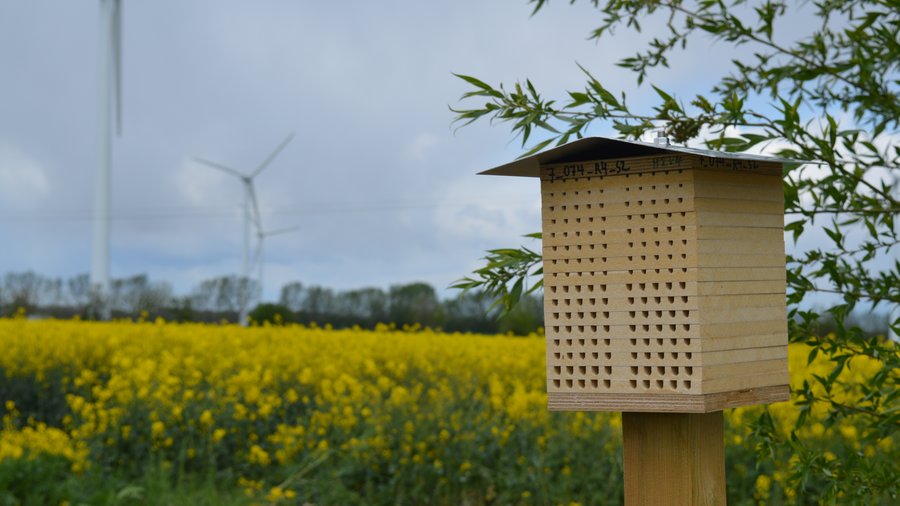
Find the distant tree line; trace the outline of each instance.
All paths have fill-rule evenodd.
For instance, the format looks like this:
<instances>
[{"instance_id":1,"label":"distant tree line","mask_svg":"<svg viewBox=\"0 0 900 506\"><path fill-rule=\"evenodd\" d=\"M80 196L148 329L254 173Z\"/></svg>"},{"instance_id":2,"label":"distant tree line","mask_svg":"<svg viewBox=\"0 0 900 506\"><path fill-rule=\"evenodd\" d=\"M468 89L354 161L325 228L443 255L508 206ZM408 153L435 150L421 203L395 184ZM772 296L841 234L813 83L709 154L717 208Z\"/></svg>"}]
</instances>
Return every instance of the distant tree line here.
<instances>
[{"instance_id":1,"label":"distant tree line","mask_svg":"<svg viewBox=\"0 0 900 506\"><path fill-rule=\"evenodd\" d=\"M254 301L250 315L254 322L319 324L342 328L356 326L372 328L379 323L392 323L398 325L419 325L454 332L504 333L529 334L543 325L542 299L538 296L529 296L512 312L501 316L491 299L478 292L469 292L454 298L440 299L433 286L421 282L393 285L386 290L374 287L343 291L295 282L283 284L278 302L259 302L257 282L236 276L222 276L203 281L185 295L176 295L168 281L151 281L146 274L112 280L109 301L114 318L153 319L160 317L170 321L237 322L242 299ZM31 271L7 273L0 281L0 316L9 316L21 312L33 317L42 317L96 319L103 301L91 285L88 274L81 274L68 279L47 277Z\"/></svg>"}]
</instances>

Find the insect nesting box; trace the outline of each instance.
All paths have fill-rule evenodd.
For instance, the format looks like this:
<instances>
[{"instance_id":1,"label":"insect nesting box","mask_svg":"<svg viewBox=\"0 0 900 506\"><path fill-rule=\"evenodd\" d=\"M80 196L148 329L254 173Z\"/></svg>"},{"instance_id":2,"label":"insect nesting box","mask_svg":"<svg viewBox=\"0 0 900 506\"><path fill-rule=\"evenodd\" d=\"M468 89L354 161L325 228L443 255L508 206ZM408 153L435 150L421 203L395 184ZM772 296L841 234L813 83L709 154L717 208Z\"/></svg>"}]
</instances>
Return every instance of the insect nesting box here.
<instances>
[{"instance_id":1,"label":"insect nesting box","mask_svg":"<svg viewBox=\"0 0 900 506\"><path fill-rule=\"evenodd\" d=\"M601 138L587 138L489 170L485 174L539 177L541 182L548 405L551 410L713 412L724 408L788 400L788 384L782 170L783 160Z\"/></svg>"}]
</instances>

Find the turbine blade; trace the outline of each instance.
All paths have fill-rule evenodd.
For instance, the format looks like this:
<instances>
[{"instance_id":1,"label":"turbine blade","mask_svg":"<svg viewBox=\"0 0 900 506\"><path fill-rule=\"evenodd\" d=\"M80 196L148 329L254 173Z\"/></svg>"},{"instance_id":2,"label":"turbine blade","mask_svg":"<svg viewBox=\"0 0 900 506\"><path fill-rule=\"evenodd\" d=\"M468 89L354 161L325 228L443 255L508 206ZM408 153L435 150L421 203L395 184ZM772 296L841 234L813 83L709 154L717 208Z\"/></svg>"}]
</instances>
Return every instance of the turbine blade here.
<instances>
[{"instance_id":1,"label":"turbine blade","mask_svg":"<svg viewBox=\"0 0 900 506\"><path fill-rule=\"evenodd\" d=\"M252 263L252 267L258 267L261 261L262 249L262 243L263 239L260 235L254 255Z\"/></svg>"},{"instance_id":2,"label":"turbine blade","mask_svg":"<svg viewBox=\"0 0 900 506\"><path fill-rule=\"evenodd\" d=\"M246 176L235 170L228 167L211 161L196 157L192 157L192 160L198 163L206 165L211 167L228 173L242 179L246 179Z\"/></svg>"},{"instance_id":3,"label":"turbine blade","mask_svg":"<svg viewBox=\"0 0 900 506\"><path fill-rule=\"evenodd\" d=\"M287 145L293 138L295 134L291 132L266 159L259 165L257 169L252 172L249 177L252 178L254 177L267 167L274 159Z\"/></svg>"},{"instance_id":4,"label":"turbine blade","mask_svg":"<svg viewBox=\"0 0 900 506\"><path fill-rule=\"evenodd\" d=\"M254 220L256 227L257 231L262 231L261 216L256 195L255 189L252 182L252 179L248 178L245 181L246 188L252 204L254 212Z\"/></svg>"},{"instance_id":5,"label":"turbine blade","mask_svg":"<svg viewBox=\"0 0 900 506\"><path fill-rule=\"evenodd\" d=\"M122 5L121 0L114 0L112 5L113 11L113 21L111 43L113 46L113 72L114 80L116 131L118 136L121 136L122 130Z\"/></svg>"},{"instance_id":6,"label":"turbine blade","mask_svg":"<svg viewBox=\"0 0 900 506\"><path fill-rule=\"evenodd\" d=\"M300 229L300 226L294 226L265 232L262 234L267 237L273 236L275 235L279 235L295 231Z\"/></svg>"}]
</instances>

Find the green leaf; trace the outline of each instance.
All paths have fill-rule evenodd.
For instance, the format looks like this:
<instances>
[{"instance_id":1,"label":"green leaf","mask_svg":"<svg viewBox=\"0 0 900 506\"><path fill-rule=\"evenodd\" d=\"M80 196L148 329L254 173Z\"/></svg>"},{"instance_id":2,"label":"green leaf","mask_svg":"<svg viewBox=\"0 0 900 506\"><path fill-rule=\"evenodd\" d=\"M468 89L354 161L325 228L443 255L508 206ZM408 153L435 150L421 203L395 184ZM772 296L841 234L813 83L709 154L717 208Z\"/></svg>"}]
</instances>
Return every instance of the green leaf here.
<instances>
[{"instance_id":1,"label":"green leaf","mask_svg":"<svg viewBox=\"0 0 900 506\"><path fill-rule=\"evenodd\" d=\"M551 138L541 142L534 146L518 157L519 158L524 158L532 155L539 152L555 140Z\"/></svg>"},{"instance_id":2,"label":"green leaf","mask_svg":"<svg viewBox=\"0 0 900 506\"><path fill-rule=\"evenodd\" d=\"M569 92L570 97L572 101L566 106L569 108L573 108L591 102L590 96L585 93L577 92Z\"/></svg>"},{"instance_id":3,"label":"green leaf","mask_svg":"<svg viewBox=\"0 0 900 506\"><path fill-rule=\"evenodd\" d=\"M651 85L652 87L661 98L666 102L670 102L675 103L675 101L673 97L661 89L654 85Z\"/></svg>"},{"instance_id":4,"label":"green leaf","mask_svg":"<svg viewBox=\"0 0 900 506\"><path fill-rule=\"evenodd\" d=\"M805 220L799 220L786 224L784 228L786 232L792 232L792 236L795 243L799 240L799 237L803 234L804 230Z\"/></svg>"},{"instance_id":5,"label":"green leaf","mask_svg":"<svg viewBox=\"0 0 900 506\"><path fill-rule=\"evenodd\" d=\"M813 363L817 356L819 351L819 349L814 347L810 351L807 358L807 364L808 366Z\"/></svg>"},{"instance_id":6,"label":"green leaf","mask_svg":"<svg viewBox=\"0 0 900 506\"><path fill-rule=\"evenodd\" d=\"M491 96L498 98L503 98L503 94L496 90L486 83L476 78L470 76L459 74L452 74L459 78L480 89L484 92ZM472 94L468 94L464 96L472 96Z\"/></svg>"}]
</instances>

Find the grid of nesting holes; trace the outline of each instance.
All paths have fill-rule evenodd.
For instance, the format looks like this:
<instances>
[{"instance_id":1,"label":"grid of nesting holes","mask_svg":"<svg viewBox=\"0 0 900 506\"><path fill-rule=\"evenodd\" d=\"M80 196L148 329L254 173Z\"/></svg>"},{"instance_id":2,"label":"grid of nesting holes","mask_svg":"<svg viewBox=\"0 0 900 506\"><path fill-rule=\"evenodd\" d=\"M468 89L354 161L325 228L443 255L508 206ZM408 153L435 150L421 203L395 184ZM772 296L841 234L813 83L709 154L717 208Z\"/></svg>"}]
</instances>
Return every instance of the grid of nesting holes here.
<instances>
[{"instance_id":1,"label":"grid of nesting holes","mask_svg":"<svg viewBox=\"0 0 900 506\"><path fill-rule=\"evenodd\" d=\"M688 251L692 231L687 227L689 194L678 170L605 178L581 178L563 181L545 181L544 204L545 234L549 244L545 248L545 295L547 299L548 375L553 392L690 392L698 386L695 377L698 344L693 336L693 301L688 292Z\"/></svg>"}]
</instances>

